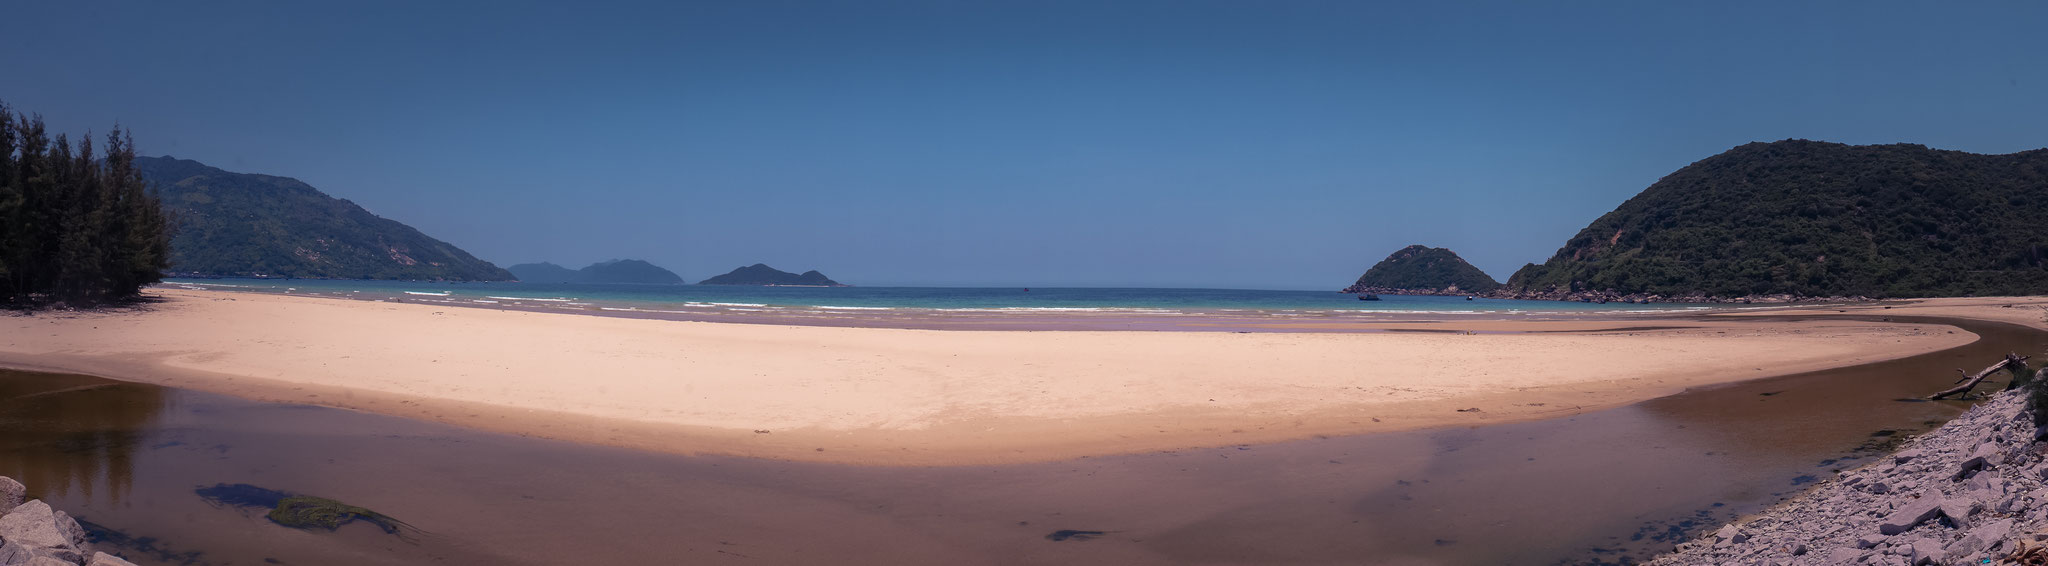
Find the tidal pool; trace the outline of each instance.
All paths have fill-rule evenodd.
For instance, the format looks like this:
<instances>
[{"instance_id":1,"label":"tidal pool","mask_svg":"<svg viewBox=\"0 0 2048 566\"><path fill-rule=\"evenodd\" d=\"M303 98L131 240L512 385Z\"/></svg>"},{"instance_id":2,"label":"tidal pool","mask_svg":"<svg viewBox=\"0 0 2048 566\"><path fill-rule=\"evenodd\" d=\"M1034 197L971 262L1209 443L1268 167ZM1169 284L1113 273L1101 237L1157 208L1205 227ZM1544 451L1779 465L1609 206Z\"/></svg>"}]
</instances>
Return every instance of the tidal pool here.
<instances>
[{"instance_id":1,"label":"tidal pool","mask_svg":"<svg viewBox=\"0 0 2048 566\"><path fill-rule=\"evenodd\" d=\"M857 564L1564 564L1623 563L1651 555L1736 515L1759 509L1959 413L1965 404L1902 401L1949 385L1956 367L1979 368L2007 352L2041 352L2048 334L1996 323L1950 322L1984 338L1970 345L1901 360L1706 388L1625 407L1542 421L996 466L872 467L649 453L480 432L398 418L311 406L251 402L226 396L80 376L0 371L0 474L20 479L38 496L88 522L101 547L142 564L577 564L610 563ZM235 486L346 502L408 526L395 534L368 520L330 530L290 528L269 520L262 506L234 504L221 496L254 493Z\"/></svg>"}]
</instances>

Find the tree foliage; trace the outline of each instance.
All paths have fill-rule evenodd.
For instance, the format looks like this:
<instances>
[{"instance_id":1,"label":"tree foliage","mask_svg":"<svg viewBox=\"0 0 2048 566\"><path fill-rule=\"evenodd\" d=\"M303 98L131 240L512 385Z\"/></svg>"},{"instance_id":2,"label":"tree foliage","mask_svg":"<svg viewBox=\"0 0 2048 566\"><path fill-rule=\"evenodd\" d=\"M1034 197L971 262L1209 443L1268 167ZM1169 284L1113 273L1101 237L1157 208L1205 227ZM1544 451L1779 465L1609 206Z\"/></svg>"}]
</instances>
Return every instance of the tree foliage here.
<instances>
[{"instance_id":1,"label":"tree foliage","mask_svg":"<svg viewBox=\"0 0 2048 566\"><path fill-rule=\"evenodd\" d=\"M137 168L132 135L116 126L96 152L90 134L73 145L62 133L51 137L40 116L17 114L0 102L0 302L19 307L52 304L88 305L137 298L142 287L159 281L169 256L169 219Z\"/></svg>"},{"instance_id":2,"label":"tree foliage","mask_svg":"<svg viewBox=\"0 0 2048 566\"><path fill-rule=\"evenodd\" d=\"M164 157L144 157L136 161L145 176L162 194L164 206L175 214L178 224L171 263L174 273L207 276L253 276L299 278L436 280L511 280L513 275L449 243L434 239L407 225L375 215L349 201L332 197L294 178L229 172L195 161Z\"/></svg>"},{"instance_id":3,"label":"tree foliage","mask_svg":"<svg viewBox=\"0 0 2048 566\"><path fill-rule=\"evenodd\" d=\"M2048 234L2040 220L2048 217L2048 149L1995 156L1939 150L1909 144L1860 146L1797 140L1743 145L1673 172L1578 233L1544 264L1529 264L1510 278L1508 288L1521 291L1604 291L1669 295L1733 296L1779 294L1814 296L1919 297L2048 294Z\"/></svg>"},{"instance_id":4,"label":"tree foliage","mask_svg":"<svg viewBox=\"0 0 2048 566\"><path fill-rule=\"evenodd\" d=\"M1459 292L1483 293L1489 292L1500 286L1498 282L1448 249L1411 245L1395 252L1366 271L1347 292L1365 292L1393 290L1440 291L1455 286Z\"/></svg>"}]
</instances>

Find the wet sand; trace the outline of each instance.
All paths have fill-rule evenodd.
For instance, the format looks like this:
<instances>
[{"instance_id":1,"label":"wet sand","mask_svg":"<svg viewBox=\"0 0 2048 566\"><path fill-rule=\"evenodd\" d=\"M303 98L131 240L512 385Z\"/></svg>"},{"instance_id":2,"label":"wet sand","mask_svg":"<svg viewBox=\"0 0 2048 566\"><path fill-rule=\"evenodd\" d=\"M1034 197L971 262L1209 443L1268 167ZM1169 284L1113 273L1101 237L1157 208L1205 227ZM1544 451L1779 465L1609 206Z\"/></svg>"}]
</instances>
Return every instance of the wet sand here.
<instances>
[{"instance_id":1,"label":"wet sand","mask_svg":"<svg viewBox=\"0 0 2048 566\"><path fill-rule=\"evenodd\" d=\"M769 563L784 564L1177 564L1198 563L1587 564L1639 559L1733 516L1759 509L1795 492L1808 479L1875 455L1884 442L1930 428L1959 412L1964 403L1899 402L1948 385L1956 366L1975 366L2006 351L2041 351L2048 334L2020 327L1955 321L1984 340L1960 347L1881 363L1709 387L1622 407L1545 420L992 466L857 466L712 456L681 456L517 437L391 417L72 376L0 374L0 474L23 478L37 491L119 539L148 543L115 546L142 564L353 564ZM410 543L358 523L331 534L284 529L244 510L207 505L194 490L221 483L241 483L331 497L390 514L426 532ZM1060 530L1103 531L1091 540L1046 538Z\"/></svg>"},{"instance_id":2,"label":"wet sand","mask_svg":"<svg viewBox=\"0 0 2048 566\"><path fill-rule=\"evenodd\" d=\"M652 450L875 464L961 464L1060 460L1074 457L1529 420L1615 407L1699 386L1901 357L1961 345L1973 337L1938 324L1821 319L1765 320L1703 318L1354 324L1346 334L1315 326L1278 332L935 331L700 323L167 289L162 303L134 312L0 318L0 366L97 375L271 400L358 409L497 431Z\"/></svg>"}]
</instances>

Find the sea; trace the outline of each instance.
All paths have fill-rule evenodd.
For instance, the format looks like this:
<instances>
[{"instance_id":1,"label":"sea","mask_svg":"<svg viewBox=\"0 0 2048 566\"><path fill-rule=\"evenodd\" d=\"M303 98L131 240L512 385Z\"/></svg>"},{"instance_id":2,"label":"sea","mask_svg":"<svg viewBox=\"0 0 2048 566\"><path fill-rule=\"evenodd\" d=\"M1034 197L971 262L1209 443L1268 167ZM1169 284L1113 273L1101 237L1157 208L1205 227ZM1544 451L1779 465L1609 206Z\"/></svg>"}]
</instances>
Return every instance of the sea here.
<instances>
[{"instance_id":1,"label":"sea","mask_svg":"<svg viewBox=\"0 0 2048 566\"><path fill-rule=\"evenodd\" d=\"M917 318L1116 315L1153 317L1218 316L1285 319L1291 317L1332 318L1410 314L1521 317L1680 313L1733 308L1726 305L1595 303L1432 296L1380 295L1376 302L1333 291L1170 288L994 287L809 287L393 281L278 279L169 279L161 285L170 288L269 293L462 306L677 315L772 315L780 317L852 318L913 316Z\"/></svg>"}]
</instances>

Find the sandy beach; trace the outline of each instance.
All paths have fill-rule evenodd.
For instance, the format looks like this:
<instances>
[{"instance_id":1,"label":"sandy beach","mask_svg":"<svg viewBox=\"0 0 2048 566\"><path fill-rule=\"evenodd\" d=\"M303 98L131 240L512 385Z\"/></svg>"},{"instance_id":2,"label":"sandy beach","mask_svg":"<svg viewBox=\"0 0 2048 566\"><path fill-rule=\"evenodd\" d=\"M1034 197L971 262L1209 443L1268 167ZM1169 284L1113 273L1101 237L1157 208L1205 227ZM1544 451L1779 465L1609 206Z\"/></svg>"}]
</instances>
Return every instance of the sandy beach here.
<instances>
[{"instance_id":1,"label":"sandy beach","mask_svg":"<svg viewBox=\"0 0 2048 566\"><path fill-rule=\"evenodd\" d=\"M231 394L260 400L308 403L425 419L496 431L654 450L886 465L1019 462L1542 418L1617 406L1699 386L1897 358L1969 343L1975 336L1943 325L1831 320L1751 320L1748 315L1616 321L1460 321L1431 333L1003 331L959 331L786 326L669 321L207 291L157 290L158 304L129 312L48 314L0 317L0 367L86 374ZM1951 299L1785 312L1978 318L2048 327L2047 299Z\"/></svg>"}]
</instances>

